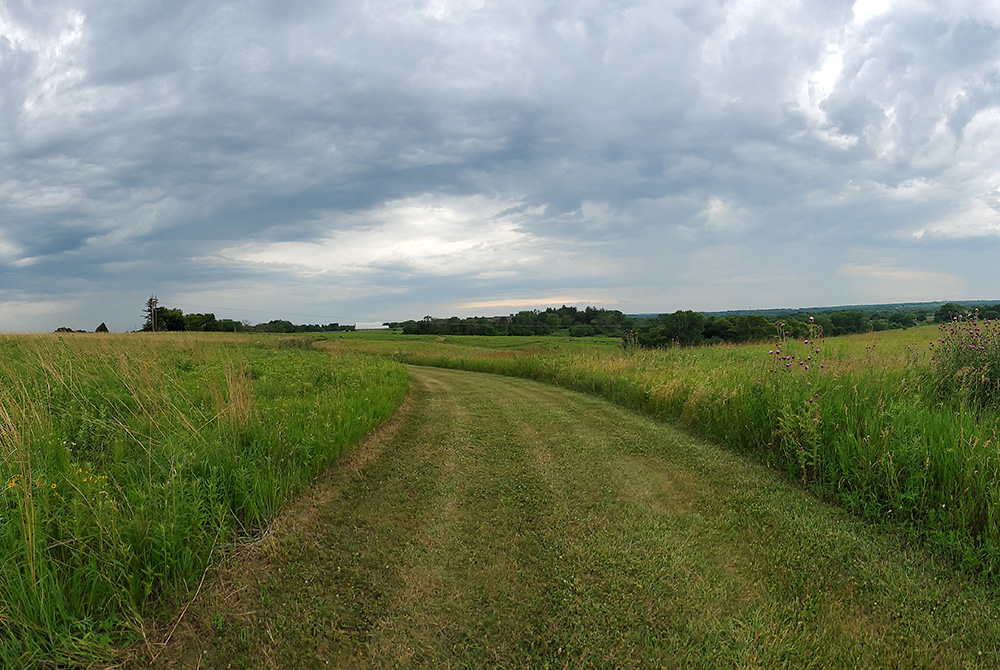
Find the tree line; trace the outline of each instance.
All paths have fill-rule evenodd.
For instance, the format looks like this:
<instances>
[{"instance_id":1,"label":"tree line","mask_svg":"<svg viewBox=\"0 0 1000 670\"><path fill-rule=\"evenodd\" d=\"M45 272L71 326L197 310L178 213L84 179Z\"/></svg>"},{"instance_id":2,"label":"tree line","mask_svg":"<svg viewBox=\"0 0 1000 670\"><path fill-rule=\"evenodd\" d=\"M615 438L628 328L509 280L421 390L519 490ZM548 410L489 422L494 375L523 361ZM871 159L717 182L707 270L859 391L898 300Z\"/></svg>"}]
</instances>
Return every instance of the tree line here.
<instances>
[{"instance_id":1,"label":"tree line","mask_svg":"<svg viewBox=\"0 0 1000 670\"><path fill-rule=\"evenodd\" d=\"M504 317L435 318L428 316L419 321L414 320L391 324L407 334L454 335L515 335L542 336L556 334L578 337L601 336L622 337L627 331L636 331L639 345L646 347L658 347L676 344L687 346L725 342L735 343L764 340L777 335L800 337L820 327L826 335L839 335L907 327L925 322L932 313L927 307L908 310L839 310L790 312L774 318L761 314L734 314L719 316L688 310L653 316L628 316L619 311L590 307L583 310L563 305L562 307L523 311Z\"/></svg>"},{"instance_id":2,"label":"tree line","mask_svg":"<svg viewBox=\"0 0 1000 670\"><path fill-rule=\"evenodd\" d=\"M933 321L941 322L967 318L1000 319L1000 304L949 302L936 307L932 305L897 305L817 310L774 310L757 313L713 314L684 310L668 314L631 316L618 311L588 306L582 310L571 306L551 307L544 310L525 310L506 316L437 318L426 316L420 320L386 323L391 328L413 335L482 335L541 336L552 335L625 337L627 332L638 345L649 348L760 341L777 337L804 337L811 332L834 336L911 327ZM259 332L292 333L354 331L355 325L327 324L296 324L282 318L260 323L216 318L213 313L185 313L180 309L161 306L154 295L145 303L143 331ZM56 332L82 332L60 327ZM102 322L97 332L108 332Z\"/></svg>"},{"instance_id":3,"label":"tree line","mask_svg":"<svg viewBox=\"0 0 1000 670\"><path fill-rule=\"evenodd\" d=\"M766 340L776 337L802 338L811 335L836 336L906 328L933 322L940 322L977 317L984 319L1000 319L1000 304L962 304L951 302L938 306L870 306L859 308L816 310L781 310L768 313L734 314L719 316L690 311L681 311L655 316L636 325L634 339L642 347L687 346L721 343L737 343Z\"/></svg>"},{"instance_id":4,"label":"tree line","mask_svg":"<svg viewBox=\"0 0 1000 670\"><path fill-rule=\"evenodd\" d=\"M958 317L965 318L978 312L980 318L1000 318L1000 304L975 306L947 303L938 307L921 305L889 305L817 310L774 310L770 312L714 315L687 310L653 316L628 316L619 311L590 307L583 310L566 306L536 310L528 310L501 317L434 318L428 315L422 319L388 324L406 334L445 335L516 335L541 336L557 334L578 337L600 336L623 337L629 332L638 345L649 348L760 341L780 337L804 338L811 333L833 336L906 328L934 321L946 321Z\"/></svg>"},{"instance_id":5,"label":"tree line","mask_svg":"<svg viewBox=\"0 0 1000 670\"><path fill-rule=\"evenodd\" d=\"M392 327L400 328L404 334L445 335L482 335L543 336L555 334L567 334L574 337L609 336L619 336L636 325L636 319L628 316L619 311L588 307L583 310L564 305L558 308L548 308L544 311L526 310L508 316L460 318L456 316L448 318L434 318L429 315L418 321L413 320L388 324Z\"/></svg>"},{"instance_id":6,"label":"tree line","mask_svg":"<svg viewBox=\"0 0 1000 670\"><path fill-rule=\"evenodd\" d=\"M333 323L324 325L316 324L294 324L290 321L278 319L264 323L252 324L246 321L238 321L231 319L217 319L213 313L196 313L186 314L180 309L160 306L154 294L146 303L143 313L145 320L141 331L148 332L177 331L220 332L296 333L353 331L356 326Z\"/></svg>"}]
</instances>

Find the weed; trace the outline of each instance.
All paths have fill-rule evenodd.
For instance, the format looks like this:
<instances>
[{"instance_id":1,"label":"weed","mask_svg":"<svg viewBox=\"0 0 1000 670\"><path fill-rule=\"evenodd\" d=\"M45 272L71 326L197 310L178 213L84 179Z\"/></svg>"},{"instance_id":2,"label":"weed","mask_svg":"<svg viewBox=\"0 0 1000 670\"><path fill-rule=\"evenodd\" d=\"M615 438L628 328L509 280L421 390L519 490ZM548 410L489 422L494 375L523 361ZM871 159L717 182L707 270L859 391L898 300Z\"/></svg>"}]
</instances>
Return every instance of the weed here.
<instances>
[{"instance_id":1,"label":"weed","mask_svg":"<svg viewBox=\"0 0 1000 670\"><path fill-rule=\"evenodd\" d=\"M949 401L953 399L966 400L981 409L996 405L1000 397L1000 322L993 320L980 320L977 313L969 319L955 316L953 322L940 324L938 340L930 344L938 396L943 400Z\"/></svg>"}]
</instances>

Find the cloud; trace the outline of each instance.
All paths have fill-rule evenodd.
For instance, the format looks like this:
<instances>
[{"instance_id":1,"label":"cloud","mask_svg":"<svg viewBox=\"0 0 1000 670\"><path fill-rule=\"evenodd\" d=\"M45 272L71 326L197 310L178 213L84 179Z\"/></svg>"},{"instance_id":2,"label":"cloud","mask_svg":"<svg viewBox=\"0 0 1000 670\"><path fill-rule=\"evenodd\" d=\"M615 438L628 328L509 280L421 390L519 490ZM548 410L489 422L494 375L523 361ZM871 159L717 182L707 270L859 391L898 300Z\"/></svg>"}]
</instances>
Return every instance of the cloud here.
<instances>
[{"instance_id":1,"label":"cloud","mask_svg":"<svg viewBox=\"0 0 1000 670\"><path fill-rule=\"evenodd\" d=\"M386 268L405 273L422 273L447 276L475 276L483 270L492 273L538 261L530 249L530 237L518 229L518 214L504 214L512 207L510 202L492 202L481 197L453 198L442 200L421 197L388 202L375 211L353 216L353 226L338 218L325 222L330 234L310 241L281 241L256 243L220 250L219 259L262 266L280 266L306 275L319 274L346 275Z\"/></svg>"},{"instance_id":2,"label":"cloud","mask_svg":"<svg viewBox=\"0 0 1000 670\"><path fill-rule=\"evenodd\" d=\"M261 0L242 4L57 0L41 4L12 0L0 8L0 142L0 287L39 304L58 304L83 321L98 311L112 329L129 328L148 293L229 311L280 316L282 310L391 321L496 301L582 295L646 311L865 302L890 291L933 299L939 282L997 292L1000 286L964 261L995 248L1000 94L1000 22L989 3L965 0L931 4L908 0L819 3L760 2L464 2ZM914 277L915 291L890 276L843 274L843 268L913 268L939 273L938 284ZM49 329L69 323L26 309L16 329ZM305 289L322 298L311 304L298 296Z\"/></svg>"},{"instance_id":3,"label":"cloud","mask_svg":"<svg viewBox=\"0 0 1000 670\"><path fill-rule=\"evenodd\" d=\"M928 226L913 233L914 239L922 241L926 238L969 239L1000 236L1000 211L989 203L983 202L974 204L968 209L934 222Z\"/></svg>"},{"instance_id":4,"label":"cloud","mask_svg":"<svg viewBox=\"0 0 1000 670\"><path fill-rule=\"evenodd\" d=\"M929 271L921 269L911 269L879 264L847 265L839 268L838 274L847 282L859 284L871 293L877 301L886 302L920 301L928 296L947 297L961 294L963 286L962 278L955 274Z\"/></svg>"}]
</instances>

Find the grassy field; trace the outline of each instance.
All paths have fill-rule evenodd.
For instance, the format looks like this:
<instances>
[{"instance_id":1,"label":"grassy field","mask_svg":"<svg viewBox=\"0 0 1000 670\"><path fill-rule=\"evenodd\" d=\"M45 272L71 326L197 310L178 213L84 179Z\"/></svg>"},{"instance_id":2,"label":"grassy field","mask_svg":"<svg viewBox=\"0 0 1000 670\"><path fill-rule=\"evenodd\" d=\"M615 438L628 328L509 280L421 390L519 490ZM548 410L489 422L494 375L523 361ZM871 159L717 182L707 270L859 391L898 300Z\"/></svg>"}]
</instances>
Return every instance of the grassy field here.
<instances>
[{"instance_id":1,"label":"grassy field","mask_svg":"<svg viewBox=\"0 0 1000 670\"><path fill-rule=\"evenodd\" d=\"M413 391L400 416L315 484L281 516L273 534L232 559L177 625L169 619L127 667L341 668L849 668L991 668L1000 663L996 589L957 572L950 562L820 501L778 473L681 430L594 397L527 380L431 368L411 368Z\"/></svg>"},{"instance_id":2,"label":"grassy field","mask_svg":"<svg viewBox=\"0 0 1000 670\"><path fill-rule=\"evenodd\" d=\"M0 348L0 666L78 666L113 661L122 645L145 634L144 653L176 668L203 660L184 656L194 647L253 666L264 652L274 668L340 657L351 665L618 664L628 649L642 648L644 662L680 666L876 663L955 666L997 663L995 595L990 584L1000 568L1000 456L997 437L1000 357L994 325L956 324L853 337L655 351L623 350L617 339L404 336L387 333L344 333L313 337L172 335L2 337ZM354 467L324 477L347 477L309 511L333 526L289 534L279 528L245 564L251 599L225 592L219 600L197 595L226 583L211 568L242 555L237 540L258 540L283 509L374 427L391 415L408 390L408 376L401 362L523 377L591 394L685 429L679 434L655 421L620 433L629 411L598 419L606 409L494 376L444 377L421 371L416 408L384 455L377 450ZM867 523L856 524L836 511L807 512L810 497L736 466L744 454ZM194 601L187 644L159 651ZM498 582L446 576L469 557ZM678 506L694 509L709 526L675 526ZM634 489L650 491L638 508L618 504ZM641 623L658 626L659 638L640 639ZM605 528L603 544L590 542L588 531ZM602 625L615 640L582 633ZM457 494L472 480L481 484L475 495ZM725 458L694 434L729 449ZM517 642L500 644L514 627Z\"/></svg>"},{"instance_id":3,"label":"grassy field","mask_svg":"<svg viewBox=\"0 0 1000 670\"><path fill-rule=\"evenodd\" d=\"M783 340L768 344L645 351L621 351L616 341L563 338L483 338L343 335L329 338L326 345L340 349L377 352L403 362L521 376L599 395L623 406L679 423L704 437L785 471L816 493L866 520L884 523L913 535L975 574L994 576L1000 568L1000 457L997 429L1000 421L996 402L978 402L968 382L978 379L987 390L998 388L990 369L1000 370L1000 362L961 359L967 341L958 341L959 360L944 361L948 340L958 336L930 327L810 341ZM983 352L1000 351L995 343L982 346Z\"/></svg>"},{"instance_id":4,"label":"grassy field","mask_svg":"<svg viewBox=\"0 0 1000 670\"><path fill-rule=\"evenodd\" d=\"M171 609L176 598L197 588L213 556L241 536L253 536L274 517L283 504L397 408L409 386L404 368L387 360L314 350L309 339L193 335L53 336L0 337L0 631L0 666L14 668L40 663L81 666L111 656L142 630L144 617L160 609Z\"/></svg>"}]
</instances>

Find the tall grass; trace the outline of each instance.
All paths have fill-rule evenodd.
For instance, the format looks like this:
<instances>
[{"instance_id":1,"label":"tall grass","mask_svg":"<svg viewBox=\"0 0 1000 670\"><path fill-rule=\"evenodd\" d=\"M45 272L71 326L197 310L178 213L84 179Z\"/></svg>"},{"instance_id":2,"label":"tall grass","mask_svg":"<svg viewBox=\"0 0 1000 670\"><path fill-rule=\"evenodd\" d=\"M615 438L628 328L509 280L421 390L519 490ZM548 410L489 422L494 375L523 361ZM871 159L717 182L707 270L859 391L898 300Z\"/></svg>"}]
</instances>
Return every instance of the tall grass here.
<instances>
[{"instance_id":1,"label":"tall grass","mask_svg":"<svg viewBox=\"0 0 1000 670\"><path fill-rule=\"evenodd\" d=\"M548 351L503 351L462 342L397 339L394 343L354 341L353 346L389 353L403 362L451 367L525 377L604 396L613 402L682 424L704 436L784 470L802 484L866 519L891 524L950 556L970 572L995 576L1000 570L1000 418L995 403L978 401L986 392L995 393L996 382L986 374L993 359L975 366L962 360L955 371L941 365L943 346L934 327L814 341L780 341L768 344L625 352L571 343L572 351L558 350L554 340ZM965 356L970 350L966 342L956 348ZM970 389L972 379L987 381Z\"/></svg>"},{"instance_id":2,"label":"tall grass","mask_svg":"<svg viewBox=\"0 0 1000 670\"><path fill-rule=\"evenodd\" d=\"M214 552L241 534L253 533L273 518L280 505L399 406L408 384L404 368L390 361L313 350L305 340L275 340L263 338L134 335L128 336L0 337L0 551L0 666L21 667L43 661L57 665L83 664L106 657L138 631L143 614L198 584Z\"/></svg>"}]
</instances>

